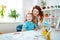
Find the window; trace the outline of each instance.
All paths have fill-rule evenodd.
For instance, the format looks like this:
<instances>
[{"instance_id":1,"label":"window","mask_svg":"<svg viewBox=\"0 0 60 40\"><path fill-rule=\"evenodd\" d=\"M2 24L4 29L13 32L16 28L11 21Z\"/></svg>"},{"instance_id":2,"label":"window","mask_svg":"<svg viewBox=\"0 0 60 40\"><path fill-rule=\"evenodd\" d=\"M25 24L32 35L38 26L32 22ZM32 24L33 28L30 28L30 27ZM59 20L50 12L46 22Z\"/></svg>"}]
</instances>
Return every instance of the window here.
<instances>
[{"instance_id":1,"label":"window","mask_svg":"<svg viewBox=\"0 0 60 40\"><path fill-rule=\"evenodd\" d=\"M5 7L4 10L4 17L2 18L0 14L0 22L19 22L23 21L23 17L22 14L23 16L22 11L22 0L0 0L0 12L2 8L1 9L2 6ZM15 9L17 14L19 14L19 17L16 18L16 20L8 16L11 10L14 10ZM1 11L0 13L1 15Z\"/></svg>"}]
</instances>

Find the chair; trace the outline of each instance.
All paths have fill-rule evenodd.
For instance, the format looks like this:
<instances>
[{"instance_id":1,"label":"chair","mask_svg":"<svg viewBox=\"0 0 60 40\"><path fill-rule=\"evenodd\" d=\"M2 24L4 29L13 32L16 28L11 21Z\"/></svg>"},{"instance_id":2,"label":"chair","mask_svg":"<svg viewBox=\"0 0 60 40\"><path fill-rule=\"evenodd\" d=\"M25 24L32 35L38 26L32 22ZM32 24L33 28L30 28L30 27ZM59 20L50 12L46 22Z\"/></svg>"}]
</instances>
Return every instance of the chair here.
<instances>
[{"instance_id":1,"label":"chair","mask_svg":"<svg viewBox=\"0 0 60 40\"><path fill-rule=\"evenodd\" d=\"M22 26L24 25L18 25L16 29L18 33L19 32L22 30Z\"/></svg>"}]
</instances>

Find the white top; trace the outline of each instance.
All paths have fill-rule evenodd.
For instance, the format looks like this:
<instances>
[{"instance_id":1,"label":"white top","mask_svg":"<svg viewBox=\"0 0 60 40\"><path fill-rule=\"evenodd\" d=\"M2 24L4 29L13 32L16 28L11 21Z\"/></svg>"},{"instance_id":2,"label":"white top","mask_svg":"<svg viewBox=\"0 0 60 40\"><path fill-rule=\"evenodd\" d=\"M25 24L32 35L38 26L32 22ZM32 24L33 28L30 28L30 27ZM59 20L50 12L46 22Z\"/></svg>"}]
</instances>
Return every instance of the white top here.
<instances>
[{"instance_id":1,"label":"white top","mask_svg":"<svg viewBox=\"0 0 60 40\"><path fill-rule=\"evenodd\" d=\"M40 22L39 20L38 25L39 30L41 28L42 28L44 22Z\"/></svg>"}]
</instances>

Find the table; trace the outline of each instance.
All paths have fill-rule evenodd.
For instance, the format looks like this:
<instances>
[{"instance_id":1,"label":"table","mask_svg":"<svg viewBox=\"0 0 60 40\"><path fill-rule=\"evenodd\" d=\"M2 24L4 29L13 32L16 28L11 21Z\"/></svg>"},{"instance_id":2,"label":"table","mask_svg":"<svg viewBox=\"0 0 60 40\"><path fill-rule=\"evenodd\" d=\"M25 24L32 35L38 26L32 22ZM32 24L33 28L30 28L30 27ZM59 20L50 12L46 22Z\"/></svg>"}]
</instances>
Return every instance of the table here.
<instances>
[{"instance_id":1,"label":"table","mask_svg":"<svg viewBox=\"0 0 60 40\"><path fill-rule=\"evenodd\" d=\"M32 31L19 32L16 32L4 34L0 35L0 40L35 40L33 39L38 38L38 40L45 40L41 35L41 31L37 30L39 31L30 30Z\"/></svg>"}]
</instances>

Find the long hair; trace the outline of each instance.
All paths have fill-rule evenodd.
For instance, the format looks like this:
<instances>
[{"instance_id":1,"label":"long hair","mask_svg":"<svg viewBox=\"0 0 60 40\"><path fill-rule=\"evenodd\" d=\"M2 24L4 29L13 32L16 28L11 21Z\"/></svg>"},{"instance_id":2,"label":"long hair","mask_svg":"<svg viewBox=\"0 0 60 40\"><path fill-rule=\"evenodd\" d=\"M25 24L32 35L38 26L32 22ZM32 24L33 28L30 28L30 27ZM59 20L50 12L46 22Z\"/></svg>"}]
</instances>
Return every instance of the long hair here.
<instances>
[{"instance_id":1,"label":"long hair","mask_svg":"<svg viewBox=\"0 0 60 40\"><path fill-rule=\"evenodd\" d=\"M38 17L39 16L40 16L40 20L43 19L44 14L43 13L43 12L40 7L41 6L35 5L32 10L32 12L33 14L33 10L36 9L39 11Z\"/></svg>"}]
</instances>

